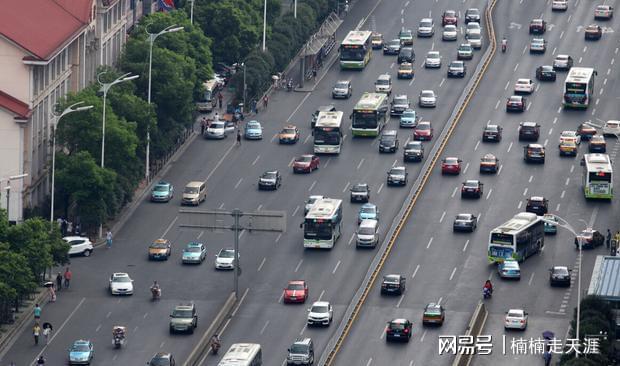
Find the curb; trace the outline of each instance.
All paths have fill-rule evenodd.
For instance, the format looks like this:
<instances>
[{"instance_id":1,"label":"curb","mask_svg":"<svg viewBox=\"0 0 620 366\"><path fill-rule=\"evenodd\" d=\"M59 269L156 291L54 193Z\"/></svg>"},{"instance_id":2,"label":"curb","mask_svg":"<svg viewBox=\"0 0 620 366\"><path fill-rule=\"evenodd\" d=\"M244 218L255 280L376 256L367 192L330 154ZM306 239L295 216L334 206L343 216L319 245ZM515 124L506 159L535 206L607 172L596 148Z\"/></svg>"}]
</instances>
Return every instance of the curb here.
<instances>
[{"instance_id":1,"label":"curb","mask_svg":"<svg viewBox=\"0 0 620 366\"><path fill-rule=\"evenodd\" d=\"M44 288L40 288L41 290L31 302L31 304L24 308L21 312L17 314L15 322L9 325L7 331L0 334L0 360L2 358L8 349L18 337L20 333L24 330L26 325L33 317L35 304L39 304L44 307L48 299L48 292Z\"/></svg>"}]
</instances>

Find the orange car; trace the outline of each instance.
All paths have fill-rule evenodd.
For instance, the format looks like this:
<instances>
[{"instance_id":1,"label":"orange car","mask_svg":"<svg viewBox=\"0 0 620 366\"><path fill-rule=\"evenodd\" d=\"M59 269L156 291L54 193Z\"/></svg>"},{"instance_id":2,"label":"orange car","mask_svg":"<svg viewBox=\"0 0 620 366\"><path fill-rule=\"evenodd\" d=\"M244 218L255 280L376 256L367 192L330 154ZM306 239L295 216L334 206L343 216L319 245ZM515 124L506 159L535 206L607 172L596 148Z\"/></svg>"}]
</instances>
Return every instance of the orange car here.
<instances>
[{"instance_id":1,"label":"orange car","mask_svg":"<svg viewBox=\"0 0 620 366\"><path fill-rule=\"evenodd\" d=\"M150 260L168 260L171 254L171 244L169 240L165 239L158 239L149 245L148 251L148 255Z\"/></svg>"},{"instance_id":2,"label":"orange car","mask_svg":"<svg viewBox=\"0 0 620 366\"><path fill-rule=\"evenodd\" d=\"M294 144L299 141L300 135L299 131L297 127L293 125L287 125L282 129L278 135L279 143L282 144Z\"/></svg>"}]
</instances>

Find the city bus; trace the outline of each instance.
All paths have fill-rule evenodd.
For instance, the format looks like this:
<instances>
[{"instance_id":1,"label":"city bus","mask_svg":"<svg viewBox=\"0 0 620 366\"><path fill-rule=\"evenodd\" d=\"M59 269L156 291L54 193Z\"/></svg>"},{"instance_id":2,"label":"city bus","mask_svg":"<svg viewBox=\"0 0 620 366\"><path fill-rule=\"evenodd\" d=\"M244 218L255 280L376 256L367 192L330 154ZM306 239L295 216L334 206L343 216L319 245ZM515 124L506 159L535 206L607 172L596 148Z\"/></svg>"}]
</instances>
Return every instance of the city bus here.
<instances>
[{"instance_id":1,"label":"city bus","mask_svg":"<svg viewBox=\"0 0 620 366\"><path fill-rule=\"evenodd\" d=\"M593 68L576 67L572 67L569 72L565 80L563 99L563 104L564 108L587 108L592 100L594 84L594 78L597 73Z\"/></svg>"},{"instance_id":2,"label":"city bus","mask_svg":"<svg viewBox=\"0 0 620 366\"><path fill-rule=\"evenodd\" d=\"M232 345L218 364L218 366L262 366L262 352L260 344L246 343L238 343Z\"/></svg>"},{"instance_id":3,"label":"city bus","mask_svg":"<svg viewBox=\"0 0 620 366\"><path fill-rule=\"evenodd\" d=\"M332 249L341 234L342 228L342 200L327 198L323 198L315 201L308 212L302 225L304 232L304 248Z\"/></svg>"},{"instance_id":4,"label":"city bus","mask_svg":"<svg viewBox=\"0 0 620 366\"><path fill-rule=\"evenodd\" d=\"M314 153L319 154L339 154L341 149L343 137L341 126L344 112L338 111L332 112L320 112L317 118L313 132L314 138Z\"/></svg>"},{"instance_id":5,"label":"city bus","mask_svg":"<svg viewBox=\"0 0 620 366\"><path fill-rule=\"evenodd\" d=\"M583 185L584 193L586 198L603 199L613 199L613 175L611 161L607 154L602 154L596 153L594 154L585 154L582 162L583 166Z\"/></svg>"},{"instance_id":6,"label":"city bus","mask_svg":"<svg viewBox=\"0 0 620 366\"><path fill-rule=\"evenodd\" d=\"M372 53L371 37L372 33L371 31L355 31L350 31L340 46L340 65L341 69L364 69L367 64L370 60Z\"/></svg>"},{"instance_id":7,"label":"city bus","mask_svg":"<svg viewBox=\"0 0 620 366\"><path fill-rule=\"evenodd\" d=\"M218 84L217 80L213 79L207 81L203 83L203 88L204 90L202 94L200 99L196 103L196 107L198 112L205 113L211 112L213 109L213 105L218 101L215 99L217 88L218 88Z\"/></svg>"},{"instance_id":8,"label":"city bus","mask_svg":"<svg viewBox=\"0 0 620 366\"><path fill-rule=\"evenodd\" d=\"M518 214L503 224L492 230L490 233L487 256L490 263L497 263L502 262L507 259L513 259L519 261L523 261L528 257L539 252L544 246L544 222L541 217L533 213L523 212Z\"/></svg>"},{"instance_id":9,"label":"city bus","mask_svg":"<svg viewBox=\"0 0 620 366\"><path fill-rule=\"evenodd\" d=\"M354 108L351 116L352 120L352 126L351 128L353 136L369 136L373 137L378 136L379 133L384 127L387 122L388 98L386 94L382 93L370 93L364 93Z\"/></svg>"}]
</instances>

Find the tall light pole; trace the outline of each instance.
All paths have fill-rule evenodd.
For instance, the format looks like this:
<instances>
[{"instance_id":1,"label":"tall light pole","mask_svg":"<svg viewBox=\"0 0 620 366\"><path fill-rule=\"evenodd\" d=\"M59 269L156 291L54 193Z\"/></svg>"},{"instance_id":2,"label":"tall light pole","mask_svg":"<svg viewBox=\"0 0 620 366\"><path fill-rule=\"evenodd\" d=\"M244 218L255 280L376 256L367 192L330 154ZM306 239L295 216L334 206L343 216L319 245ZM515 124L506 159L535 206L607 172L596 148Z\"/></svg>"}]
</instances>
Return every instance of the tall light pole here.
<instances>
[{"instance_id":1,"label":"tall light pole","mask_svg":"<svg viewBox=\"0 0 620 366\"><path fill-rule=\"evenodd\" d=\"M262 46L262 51L264 52L266 49L266 29L267 9L267 0L265 0L264 3L263 25L263 29Z\"/></svg>"},{"instance_id":2,"label":"tall light pole","mask_svg":"<svg viewBox=\"0 0 620 366\"><path fill-rule=\"evenodd\" d=\"M85 103L82 101L73 104L66 108L63 112L58 115L57 114L53 114L54 117L52 125L52 160L51 183L50 222L53 226L54 218L54 208L55 186L55 170L56 132L56 128L62 117L70 113L75 112L88 110L94 107L92 105L76 107L79 105Z\"/></svg>"},{"instance_id":3,"label":"tall light pole","mask_svg":"<svg viewBox=\"0 0 620 366\"><path fill-rule=\"evenodd\" d=\"M11 176L7 179L6 179L8 184L6 188L5 189L7 193L7 202L6 206L7 216L8 221L10 224L10 196L11 182L14 180L23 179L23 178L28 176L27 172L26 174L14 175L16 176Z\"/></svg>"},{"instance_id":4,"label":"tall light pole","mask_svg":"<svg viewBox=\"0 0 620 366\"><path fill-rule=\"evenodd\" d=\"M297 0L294 0L294 17L296 20L297 16Z\"/></svg>"},{"instance_id":5,"label":"tall light pole","mask_svg":"<svg viewBox=\"0 0 620 366\"><path fill-rule=\"evenodd\" d=\"M178 27L175 25L171 25L161 31L157 33L148 33L148 24L147 26L146 33L148 34L149 48L149 67L148 90L148 103L150 106L151 100L151 83L152 61L152 56L153 44L157 37L163 34L180 31L184 29L184 27ZM150 179L150 125L147 124L147 132L146 161L145 178L148 182Z\"/></svg>"},{"instance_id":6,"label":"tall light pole","mask_svg":"<svg viewBox=\"0 0 620 366\"><path fill-rule=\"evenodd\" d=\"M190 4L191 4L190 7L190 24L194 25L193 24L193 13L195 0L189 0Z\"/></svg>"},{"instance_id":7,"label":"tall light pole","mask_svg":"<svg viewBox=\"0 0 620 366\"><path fill-rule=\"evenodd\" d=\"M243 68L243 109L246 110L247 110L246 103L246 92L247 88L246 83L246 67L245 63L241 63L241 65Z\"/></svg>"},{"instance_id":8,"label":"tall light pole","mask_svg":"<svg viewBox=\"0 0 620 366\"><path fill-rule=\"evenodd\" d=\"M113 81L109 83L105 83L101 81L100 77L107 72L103 72L97 75L97 79L102 88L100 90L103 94L103 104L102 127L102 133L101 156L101 168L104 168L105 138L106 116L106 106L107 94L109 90L112 86L122 82L130 81L139 77L138 75L129 76L132 73L127 73L118 77L118 78Z\"/></svg>"}]
</instances>

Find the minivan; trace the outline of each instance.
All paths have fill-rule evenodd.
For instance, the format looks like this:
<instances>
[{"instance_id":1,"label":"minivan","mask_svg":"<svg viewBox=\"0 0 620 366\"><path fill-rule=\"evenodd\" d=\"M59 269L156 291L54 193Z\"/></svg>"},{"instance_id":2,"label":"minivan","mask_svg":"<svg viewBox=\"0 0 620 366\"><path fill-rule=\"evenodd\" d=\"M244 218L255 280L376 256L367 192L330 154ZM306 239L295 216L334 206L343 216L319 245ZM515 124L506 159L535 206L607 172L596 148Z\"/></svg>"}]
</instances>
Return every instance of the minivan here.
<instances>
[{"instance_id":1,"label":"minivan","mask_svg":"<svg viewBox=\"0 0 620 366\"><path fill-rule=\"evenodd\" d=\"M378 233L378 221L370 219L365 219L361 221L361 222L357 230L356 235L356 247L368 247L373 248L377 246L379 236Z\"/></svg>"},{"instance_id":2,"label":"minivan","mask_svg":"<svg viewBox=\"0 0 620 366\"><path fill-rule=\"evenodd\" d=\"M375 84L375 92L380 93L385 93L389 96L391 94L392 88L392 80L390 75L388 74L380 74Z\"/></svg>"},{"instance_id":3,"label":"minivan","mask_svg":"<svg viewBox=\"0 0 620 366\"><path fill-rule=\"evenodd\" d=\"M182 205L193 205L197 206L206 199L207 186L205 182L196 181L192 181L187 184L183 192L182 197Z\"/></svg>"}]
</instances>

